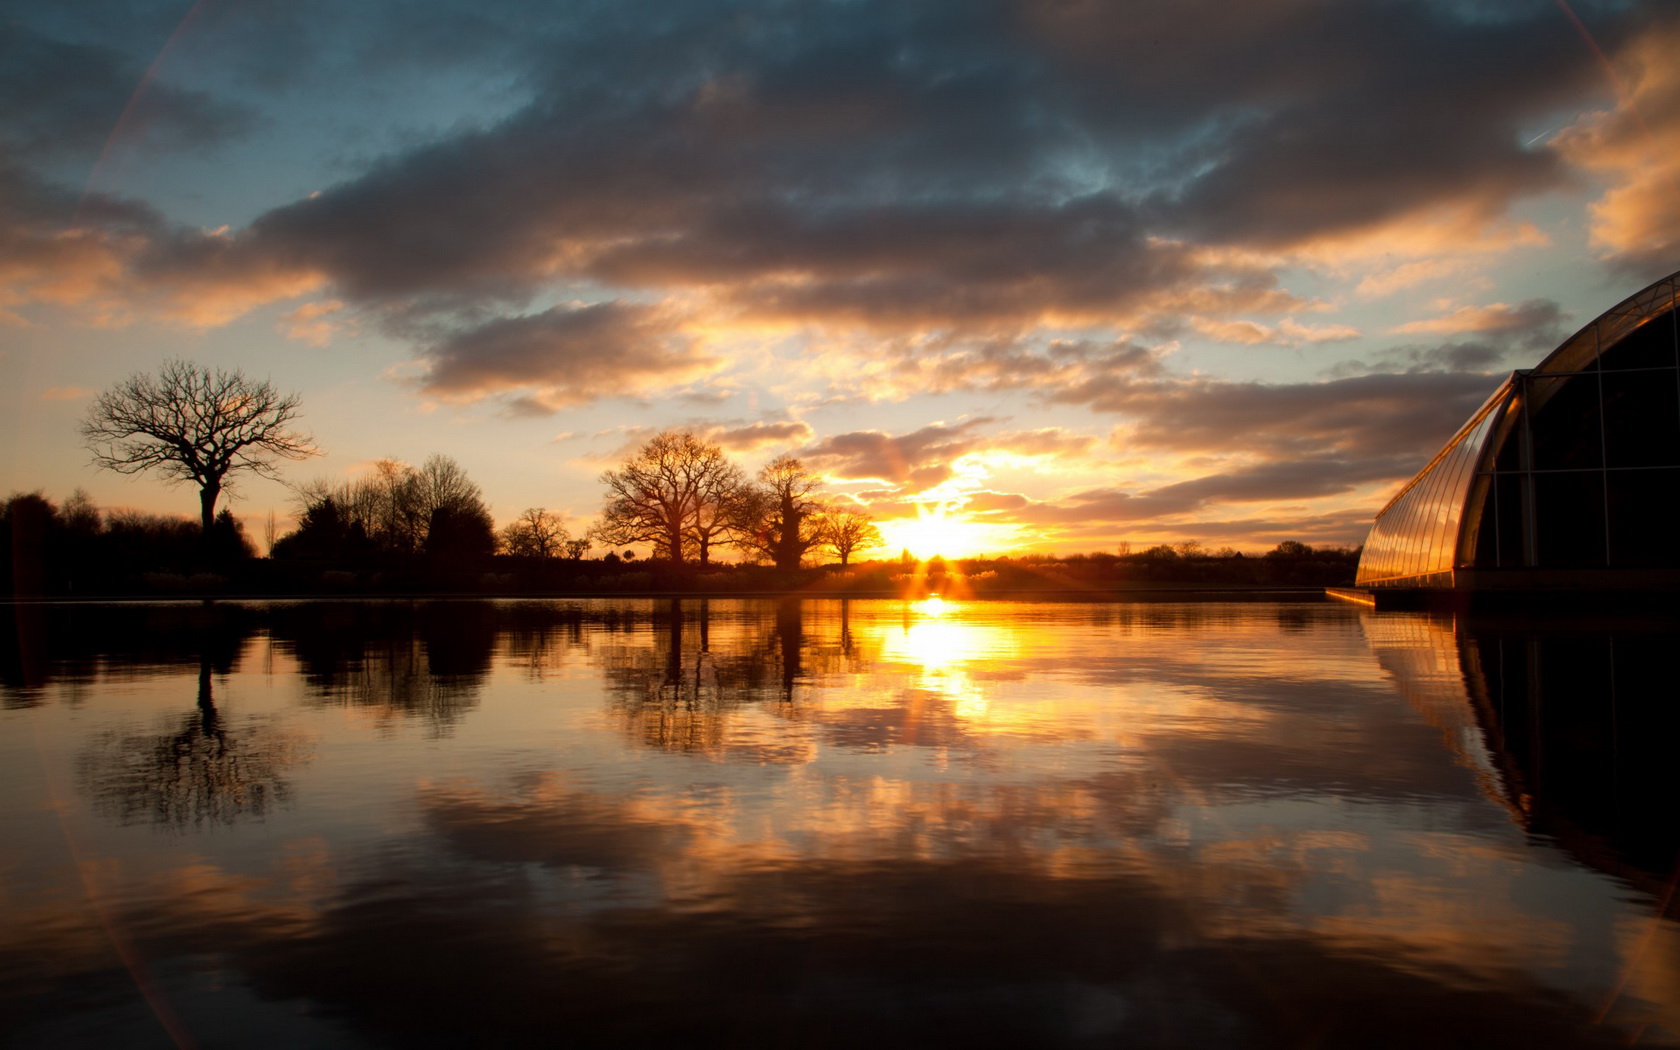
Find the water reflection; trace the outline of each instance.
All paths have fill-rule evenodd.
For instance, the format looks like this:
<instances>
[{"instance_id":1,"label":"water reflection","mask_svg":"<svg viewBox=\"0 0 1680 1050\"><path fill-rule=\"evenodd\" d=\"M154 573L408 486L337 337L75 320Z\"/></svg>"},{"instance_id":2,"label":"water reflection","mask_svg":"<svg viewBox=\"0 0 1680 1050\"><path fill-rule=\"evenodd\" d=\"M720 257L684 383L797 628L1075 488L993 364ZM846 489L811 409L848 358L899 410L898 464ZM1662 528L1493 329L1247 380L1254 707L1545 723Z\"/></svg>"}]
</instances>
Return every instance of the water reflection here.
<instances>
[{"instance_id":1,"label":"water reflection","mask_svg":"<svg viewBox=\"0 0 1680 1050\"><path fill-rule=\"evenodd\" d=\"M480 602L394 602L386 603L311 603L273 607L267 622L273 639L298 659L313 702L366 710L382 723L405 718L420 718L434 734L445 735L479 702L481 688L490 668L498 628L495 606Z\"/></svg>"},{"instance_id":2,"label":"water reflection","mask_svg":"<svg viewBox=\"0 0 1680 1050\"><path fill-rule=\"evenodd\" d=\"M1374 615L1334 604L1271 606L644 600L638 601L253 606L242 645L221 661L35 677L33 706L1 713L0 778L56 762L55 740L91 763L89 727L131 735L163 714L175 723L151 741L173 755L254 737L259 721L314 744L309 760L274 767L290 796L283 815L209 806L177 835L125 838L122 821L195 810L138 786L127 817L87 781L88 820L50 792L17 791L4 814L28 850L5 874L10 918L0 921L0 1004L37 1045L146 1042L157 1026L128 973L134 959L198 1041L384 1045L550 1041L680 1043L1235 1046L1369 1045L1584 1046L1673 1043L1680 1033L1676 924L1658 917L1664 854L1625 836L1635 820L1602 812L1661 792L1662 776L1625 765L1659 746L1604 727L1602 687L1588 683L1564 631L1530 637L1508 626ZM1655 738L1670 723L1631 710L1649 646L1618 627L1583 649L1614 675L1615 728ZM74 861L52 860L57 820L71 821L82 847ZM65 892L91 871L99 908ZM1614 852L1614 865L1576 843L1568 828ZM1544 743L1514 720L1540 710ZM153 746L131 764L162 766ZM113 958L104 930L128 945Z\"/></svg>"},{"instance_id":3,"label":"water reflection","mask_svg":"<svg viewBox=\"0 0 1680 1050\"><path fill-rule=\"evenodd\" d=\"M33 706L41 701L45 690L55 682L85 683L106 675L146 675L173 670L194 669L206 661L216 673L226 673L259 628L258 616L248 607L233 603L177 603L57 605L0 603L0 682L7 707Z\"/></svg>"},{"instance_id":4,"label":"water reflection","mask_svg":"<svg viewBox=\"0 0 1680 1050\"><path fill-rule=\"evenodd\" d=\"M1680 863L1680 823L1670 817L1676 781L1668 756L1680 734L1680 706L1675 705L1672 665L1680 620L1652 617L1591 620L1483 615L1439 619L1418 615L1376 617L1377 651L1414 701L1430 711L1463 761L1477 765L1490 796L1499 799L1524 828L1557 842L1587 864L1632 882L1663 900L1670 914L1680 915L1672 888Z\"/></svg>"},{"instance_id":5,"label":"water reflection","mask_svg":"<svg viewBox=\"0 0 1680 1050\"><path fill-rule=\"evenodd\" d=\"M295 734L270 722L248 720L236 729L229 726L213 700L213 662L207 657L199 664L196 711L176 718L172 728L161 733L98 732L78 763L81 783L93 799L96 811L125 823L150 823L179 830L214 824L231 825L242 817L263 817L271 806L285 803L290 789L284 773L308 752Z\"/></svg>"}]
</instances>

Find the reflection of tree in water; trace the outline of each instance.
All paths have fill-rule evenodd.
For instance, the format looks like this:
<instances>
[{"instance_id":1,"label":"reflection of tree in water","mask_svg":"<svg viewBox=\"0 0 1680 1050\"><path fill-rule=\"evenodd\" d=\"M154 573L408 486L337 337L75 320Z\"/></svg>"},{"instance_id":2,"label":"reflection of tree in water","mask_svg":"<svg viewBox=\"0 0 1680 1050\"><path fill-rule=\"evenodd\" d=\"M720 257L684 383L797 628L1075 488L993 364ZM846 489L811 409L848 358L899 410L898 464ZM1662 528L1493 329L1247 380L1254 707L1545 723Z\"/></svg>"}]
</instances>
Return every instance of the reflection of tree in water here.
<instances>
[{"instance_id":1,"label":"reflection of tree in water","mask_svg":"<svg viewBox=\"0 0 1680 1050\"><path fill-rule=\"evenodd\" d=\"M237 652L215 647L223 638L209 640L199 663L196 711L177 719L173 731L130 735L107 734L96 740L80 761L81 780L99 812L125 823L150 823L180 829L215 824L231 825L243 817L263 817L270 806L286 801L289 789L282 773L301 758L302 747L295 736L272 724L251 721L234 732L215 705L212 673L227 673Z\"/></svg>"},{"instance_id":2,"label":"reflection of tree in water","mask_svg":"<svg viewBox=\"0 0 1680 1050\"><path fill-rule=\"evenodd\" d=\"M565 656L586 646L585 607L580 601L558 602L521 602L499 607L500 614L498 634L504 646L508 664L525 669L531 677L541 679L545 672L556 670L563 665Z\"/></svg>"},{"instance_id":3,"label":"reflection of tree in water","mask_svg":"<svg viewBox=\"0 0 1680 1050\"><path fill-rule=\"evenodd\" d=\"M421 719L437 734L448 733L465 712L476 706L490 666L497 630L495 606L482 602L325 603L278 607L271 612L271 635L298 658L313 703L369 709L392 716Z\"/></svg>"},{"instance_id":4,"label":"reflection of tree in water","mask_svg":"<svg viewBox=\"0 0 1680 1050\"><path fill-rule=\"evenodd\" d=\"M795 719L814 702L812 676L839 672L860 658L849 629L850 602L832 602L814 617L816 629L808 621L811 604L794 598L768 602L730 603L727 613L719 614L710 601L670 599L649 613L649 645L639 633L628 633L623 642L600 645L598 651L615 707L634 736L660 750L709 751L719 748L730 713L749 705L767 705L781 715Z\"/></svg>"},{"instance_id":5,"label":"reflection of tree in water","mask_svg":"<svg viewBox=\"0 0 1680 1050\"><path fill-rule=\"evenodd\" d=\"M5 686L6 706L31 706L42 701L42 690L55 681L88 682L102 674L182 670L195 666L208 654L218 672L224 673L259 627L260 612L242 604L209 601L127 604L0 605L0 685Z\"/></svg>"}]
</instances>

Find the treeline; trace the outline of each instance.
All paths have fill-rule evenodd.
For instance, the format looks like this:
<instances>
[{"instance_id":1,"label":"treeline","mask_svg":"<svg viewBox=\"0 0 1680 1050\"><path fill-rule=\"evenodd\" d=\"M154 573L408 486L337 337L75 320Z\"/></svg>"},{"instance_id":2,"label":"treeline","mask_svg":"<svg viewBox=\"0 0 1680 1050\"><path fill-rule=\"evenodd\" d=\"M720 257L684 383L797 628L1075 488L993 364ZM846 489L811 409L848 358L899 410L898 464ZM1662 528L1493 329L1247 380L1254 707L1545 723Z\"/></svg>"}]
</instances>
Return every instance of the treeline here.
<instances>
[{"instance_id":1,"label":"treeline","mask_svg":"<svg viewBox=\"0 0 1680 1050\"><path fill-rule=\"evenodd\" d=\"M1359 550L1285 542L1260 557L1205 549L1193 542L1130 551L1054 556L1034 554L921 562L908 558L783 569L769 562L707 563L640 558L614 551L595 559L555 542L565 529L553 518L546 538L518 540L520 521L487 538L487 526L474 527L470 548L453 547L455 511L418 514L413 508L373 529L364 518L334 525L329 535L353 537L336 549L308 546L324 534L306 527L275 544L275 557L261 560L238 522L224 510L206 539L196 521L125 511L103 513L79 490L60 506L35 492L0 501L0 587L12 595L50 597L194 594L300 595L463 594L736 594L796 592L817 595L982 597L1055 592L1100 594L1142 589L1340 586L1352 583ZM346 492L318 493L316 521L320 521ZM470 485L433 490L471 496ZM544 544L540 555L518 544L526 541Z\"/></svg>"},{"instance_id":2,"label":"treeline","mask_svg":"<svg viewBox=\"0 0 1680 1050\"><path fill-rule=\"evenodd\" d=\"M104 513L79 489L60 506L38 493L14 494L0 504L0 592L23 596L166 592L217 588L222 578L218 570L252 561L257 553L238 521L226 510L215 516L207 533L199 521L127 510Z\"/></svg>"},{"instance_id":3,"label":"treeline","mask_svg":"<svg viewBox=\"0 0 1680 1050\"><path fill-rule=\"evenodd\" d=\"M0 505L0 550L5 551L3 593L28 596L187 594L608 593L735 593L796 591L865 594L973 594L1124 589L1155 584L1217 586L1333 586L1351 583L1359 552L1288 542L1259 558L1185 542L1141 551L1055 557L1034 555L919 564L909 557L857 564L854 558L883 544L879 530L857 504L825 495L821 478L793 456L780 456L750 476L713 444L687 432L669 431L651 438L601 478L606 498L597 525L575 537L557 513L530 507L498 532L480 487L447 455L433 455L417 468L387 458L354 481L319 480L298 487L299 526L285 537L266 536L270 557L260 560L238 521L223 509L207 531L191 520L126 511L102 513L80 489L59 507L39 493L15 495ZM608 548L603 557L586 557L597 546Z\"/></svg>"},{"instance_id":4,"label":"treeline","mask_svg":"<svg viewBox=\"0 0 1680 1050\"><path fill-rule=\"evenodd\" d=\"M302 509L297 530L274 543L269 557L284 560L368 561L412 558L417 555L456 559L483 557L495 552L497 541L493 519L479 488L454 459L440 454L429 457L418 469L391 459L378 460L365 478L348 482L315 481L298 490Z\"/></svg>"}]
</instances>

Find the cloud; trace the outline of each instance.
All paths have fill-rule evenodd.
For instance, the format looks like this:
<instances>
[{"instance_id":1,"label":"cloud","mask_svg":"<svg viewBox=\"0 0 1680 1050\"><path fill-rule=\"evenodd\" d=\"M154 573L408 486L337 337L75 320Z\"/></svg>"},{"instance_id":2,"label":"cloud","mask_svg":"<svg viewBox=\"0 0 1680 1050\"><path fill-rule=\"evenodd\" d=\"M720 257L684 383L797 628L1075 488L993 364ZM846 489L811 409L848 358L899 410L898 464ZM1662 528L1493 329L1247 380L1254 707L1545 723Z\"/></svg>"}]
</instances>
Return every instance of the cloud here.
<instances>
[{"instance_id":1,"label":"cloud","mask_svg":"<svg viewBox=\"0 0 1680 1050\"><path fill-rule=\"evenodd\" d=\"M1512 200L1565 186L1569 176L1556 153L1522 147L1518 134L1528 121L1575 103L1595 85L1596 69L1567 21L1542 8L1490 20L1463 17L1446 5L1271 5L1259 38L1239 35L1242 20L1211 29L1209 42L1189 45L1197 60L1164 72L1165 56L1178 65L1184 56L1155 38L1158 58L1137 63L1112 62L1116 77L1129 80L1157 71L1166 77L1150 93L1204 99L1210 90L1245 103L1218 133L1207 135L1201 173L1171 199L1168 210L1191 235L1212 242L1284 247L1376 228L1447 207L1465 217L1468 232L1497 218ZM1117 5L1069 5L1086 50L1118 38L1121 48L1136 49L1147 27L1159 25ZM1186 19L1183 29L1164 29L1168 40L1209 29L1201 19ZM1212 79L1200 90L1182 83L1191 70ZM1613 40L1623 28L1605 23L1596 32Z\"/></svg>"},{"instance_id":2,"label":"cloud","mask_svg":"<svg viewBox=\"0 0 1680 1050\"><path fill-rule=\"evenodd\" d=\"M1252 345L1267 343L1282 345L1297 345L1344 341L1359 338L1362 333L1356 328L1346 325L1304 325L1287 316L1274 327L1246 320L1224 321L1209 318L1195 317L1190 319L1190 326L1201 335L1219 342Z\"/></svg>"},{"instance_id":3,"label":"cloud","mask_svg":"<svg viewBox=\"0 0 1680 1050\"><path fill-rule=\"evenodd\" d=\"M1061 427L1048 427L1027 431L1016 431L999 434L985 442L985 449L1006 452L1017 456L1036 457L1079 457L1090 453L1100 442L1095 435L1078 433Z\"/></svg>"},{"instance_id":4,"label":"cloud","mask_svg":"<svg viewBox=\"0 0 1680 1050\"><path fill-rule=\"evenodd\" d=\"M426 392L466 401L525 391L518 405L527 411L548 411L605 397L640 394L651 386L668 386L700 378L717 364L677 328L678 320L661 308L614 301L583 306L560 306L532 315L500 319L455 334L425 351L428 367L421 384Z\"/></svg>"},{"instance_id":5,"label":"cloud","mask_svg":"<svg viewBox=\"0 0 1680 1050\"><path fill-rule=\"evenodd\" d=\"M288 338L317 347L327 346L343 327L343 319L335 320L334 316L342 313L346 306L341 300L330 299L303 304L281 318L279 328Z\"/></svg>"},{"instance_id":6,"label":"cloud","mask_svg":"<svg viewBox=\"0 0 1680 1050\"><path fill-rule=\"evenodd\" d=\"M1478 333L1509 337L1525 343L1558 341L1558 327L1564 316L1557 302L1544 299L1534 299L1513 306L1505 303L1495 303L1482 306L1466 305L1445 316L1406 322L1390 330L1396 333L1458 335L1468 333Z\"/></svg>"},{"instance_id":7,"label":"cloud","mask_svg":"<svg viewBox=\"0 0 1680 1050\"><path fill-rule=\"evenodd\" d=\"M1470 260L1462 256L1417 260L1399 265L1387 270L1366 275L1355 288L1355 294L1367 298L1380 298L1414 286L1460 273L1470 266Z\"/></svg>"},{"instance_id":8,"label":"cloud","mask_svg":"<svg viewBox=\"0 0 1680 1050\"><path fill-rule=\"evenodd\" d=\"M1332 451L1344 457L1388 457L1403 449L1408 456L1428 455L1448 439L1497 384L1486 375L1454 373L1363 375L1324 382L1276 384L1230 382L1201 378L1126 384L1069 391L1063 400L1123 416L1130 422L1124 443L1138 448L1195 452L1240 448L1246 452L1278 459L1318 457Z\"/></svg>"},{"instance_id":9,"label":"cloud","mask_svg":"<svg viewBox=\"0 0 1680 1050\"><path fill-rule=\"evenodd\" d=\"M1536 115L1578 102L1594 74L1570 28L1552 13L1512 13L1495 24L1434 5L1268 7L1266 16L1193 20L1195 31L1118 6L1023 3L1021 20L991 19L974 5L935 5L920 11L761 11L758 31L744 31L729 12L663 10L658 34L637 18L583 20L535 38L530 51L538 98L506 119L394 155L316 196L272 209L231 239L273 271L323 275L337 298L394 309L518 308L554 281L589 280L608 288L701 289L722 309L761 318L893 329L1144 320L1190 309L1214 325L1263 302L1287 308L1272 270L1197 250L1200 244L1294 247L1450 206L1485 227L1515 198L1562 186L1566 176L1554 151L1522 149L1514 132ZM624 67L644 71L633 85L610 73Z\"/></svg>"},{"instance_id":10,"label":"cloud","mask_svg":"<svg viewBox=\"0 0 1680 1050\"><path fill-rule=\"evenodd\" d=\"M854 431L831 436L801 451L800 455L813 467L839 480L881 480L918 489L930 488L952 476L951 462L985 444L980 429L996 420L989 417L978 417L955 424L933 423L903 435L892 435L878 431Z\"/></svg>"},{"instance_id":11,"label":"cloud","mask_svg":"<svg viewBox=\"0 0 1680 1050\"><path fill-rule=\"evenodd\" d=\"M0 98L13 101L0 107L0 135L17 157L85 160L95 156L113 134L121 131L125 145L157 152L207 148L243 134L252 128L255 116L245 106L203 91L182 88L151 75L142 66L112 47L54 39L14 19L0 26Z\"/></svg>"},{"instance_id":12,"label":"cloud","mask_svg":"<svg viewBox=\"0 0 1680 1050\"><path fill-rule=\"evenodd\" d=\"M1391 374L1397 371L1409 373L1491 373L1514 353L1511 346L1505 343L1486 341L1467 341L1428 346L1404 346L1381 351L1366 361L1359 360L1340 362L1327 371L1333 379L1374 373Z\"/></svg>"},{"instance_id":13,"label":"cloud","mask_svg":"<svg viewBox=\"0 0 1680 1050\"><path fill-rule=\"evenodd\" d=\"M787 445L809 442L815 435L815 431L803 421L791 420L775 422L760 421L742 426L716 425L699 430L702 436L730 451L751 452L768 446Z\"/></svg>"},{"instance_id":14,"label":"cloud","mask_svg":"<svg viewBox=\"0 0 1680 1050\"><path fill-rule=\"evenodd\" d=\"M884 376L865 377L871 389L903 397L922 393L967 390L1001 391L1054 389L1094 376L1151 376L1162 374L1161 352L1126 339L1107 341L1083 339L1038 340L1022 338L971 339L951 338L907 343L890 348L886 354L894 360Z\"/></svg>"},{"instance_id":15,"label":"cloud","mask_svg":"<svg viewBox=\"0 0 1680 1050\"><path fill-rule=\"evenodd\" d=\"M1624 46L1614 56L1614 73L1621 96L1613 111L1590 114L1557 136L1555 147L1572 162L1606 177L1612 184L1592 207L1592 244L1627 266L1665 274L1673 270L1680 255L1680 72L1672 58L1680 43L1680 21L1670 12Z\"/></svg>"}]
</instances>

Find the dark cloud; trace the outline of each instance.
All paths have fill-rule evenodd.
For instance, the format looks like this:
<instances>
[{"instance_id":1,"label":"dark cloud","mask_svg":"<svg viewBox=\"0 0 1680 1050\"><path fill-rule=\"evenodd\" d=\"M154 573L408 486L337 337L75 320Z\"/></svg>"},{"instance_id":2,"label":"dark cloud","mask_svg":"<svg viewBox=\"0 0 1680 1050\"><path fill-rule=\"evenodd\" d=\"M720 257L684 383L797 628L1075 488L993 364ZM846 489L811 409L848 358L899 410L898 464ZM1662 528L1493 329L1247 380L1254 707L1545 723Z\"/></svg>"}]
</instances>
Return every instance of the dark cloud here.
<instances>
[{"instance_id":1,"label":"dark cloud","mask_svg":"<svg viewBox=\"0 0 1680 1050\"><path fill-rule=\"evenodd\" d=\"M1228 312L1277 287L1268 272L1199 254L1178 236L1258 246L1296 244L1447 204L1492 219L1513 198L1560 184L1557 156L1517 145L1524 122L1579 100L1595 70L1572 30L1549 9L1488 22L1429 4L1272 4L1187 18L1182 11L1113 4L965 3L931 5L714 9L650 3L534 33L532 50L547 49L535 101L505 121L388 158L356 178L261 217L240 242L280 264L327 275L338 293L364 302L521 303L550 280L586 278L611 286L711 288L733 308L762 315L874 325L972 326L1063 318L1143 318L1225 287ZM1601 38L1614 47L1619 30L1606 21Z\"/></svg>"},{"instance_id":2,"label":"dark cloud","mask_svg":"<svg viewBox=\"0 0 1680 1050\"><path fill-rule=\"evenodd\" d=\"M1340 362L1328 369L1327 374L1334 379L1374 373L1391 374L1396 371L1411 373L1491 373L1511 354L1510 348L1490 342L1473 341L1432 346L1405 346L1379 352L1369 359Z\"/></svg>"},{"instance_id":3,"label":"dark cloud","mask_svg":"<svg viewBox=\"0 0 1680 1050\"><path fill-rule=\"evenodd\" d=\"M430 366L422 385L429 392L446 396L473 398L519 389L535 391L524 403L526 411L541 405L551 410L607 396L639 393L649 384L679 383L702 375L713 364L690 339L675 332L673 316L659 308L616 301L575 307L556 307L538 314L496 320L457 334L426 351Z\"/></svg>"},{"instance_id":4,"label":"dark cloud","mask_svg":"<svg viewBox=\"0 0 1680 1050\"><path fill-rule=\"evenodd\" d=\"M1349 460L1327 457L1268 463L1208 475L1136 493L1115 489L1088 490L1023 511L1021 519L1039 524L1084 522L1137 523L1189 514L1220 504L1316 499L1344 494L1365 483L1408 477L1421 465L1419 457L1401 455L1360 460ZM1361 517L1361 532L1368 521Z\"/></svg>"},{"instance_id":5,"label":"dark cloud","mask_svg":"<svg viewBox=\"0 0 1680 1050\"><path fill-rule=\"evenodd\" d=\"M238 103L147 76L144 66L110 47L66 42L37 33L15 21L0 26L0 120L0 137L14 156L39 162L47 157L90 160L114 133L121 132L126 144L142 143L151 150L174 151L211 146L249 130L254 118L250 110Z\"/></svg>"},{"instance_id":6,"label":"dark cloud","mask_svg":"<svg viewBox=\"0 0 1680 1050\"><path fill-rule=\"evenodd\" d=\"M32 267L0 303L43 294L212 325L276 299L324 293L422 349L430 391L458 396L502 395L523 412L692 380L710 363L647 307L530 312L559 294L626 300L682 294L686 308L733 319L869 329L901 389L1028 391L1141 419L1135 439L1158 448L1206 442L1218 423L1258 428L1256 440L1279 454L1358 450L1367 418L1388 419L1386 434L1424 434L1467 399L1459 386L1427 405L1348 386L1321 395L1359 399L1338 408L1307 389L1165 381L1156 354L1126 339L1049 339L1072 328L1168 339L1192 330L1241 341L1305 342L1352 336L1347 326L1302 327L1292 315L1310 304L1282 284L1283 253L1325 251L1325 242L1443 212L1456 217L1448 235L1471 244L1518 199L1562 187L1597 156L1639 193L1602 213L1632 230L1659 230L1669 200L1637 175L1634 127L1619 115L1551 146L1531 137L1535 123L1600 104L1604 75L1568 20L1552 7L1306 0L1179 4L1109 0L864 0L844 5L647 1L528 13L509 3L379 6L328 19L324 7L259 4L201 14L217 75L271 90L367 64L389 84L437 63L506 79L507 107L367 162L319 193L271 208L244 228L215 235L84 207L78 252L0 229ZM160 145L209 145L239 132L253 116L224 98L152 80L135 96L137 66L112 43L12 23L0 39L0 94L30 101L0 117L13 148L86 148L109 132L133 94L129 120ZM1674 96L1672 78L1650 70L1668 30L1634 5L1580 5L1589 30L1652 105ZM1370 361L1384 370L1491 367L1495 359L1474 344L1552 339L1558 307L1539 299L1515 307L1468 342ZM820 448L863 476L942 478L940 457Z\"/></svg>"},{"instance_id":7,"label":"dark cloud","mask_svg":"<svg viewBox=\"0 0 1680 1050\"><path fill-rule=\"evenodd\" d=\"M1086 405L1136 421L1125 440L1138 447L1191 452L1236 447L1255 454L1283 459L1336 453L1351 457L1388 457L1398 449L1433 450L1446 441L1498 384L1485 374L1422 373L1360 376L1315 383L1276 384L1227 382L1211 379L1093 382L1052 396L1054 400Z\"/></svg>"},{"instance_id":8,"label":"dark cloud","mask_svg":"<svg viewBox=\"0 0 1680 1050\"><path fill-rule=\"evenodd\" d=\"M1072 81L1087 119L1134 134L1156 128L1185 140L1178 159L1192 175L1162 197L1177 226L1197 237L1228 243L1286 246L1324 235L1362 229L1442 204L1492 217L1514 197L1557 186L1566 178L1555 154L1520 145L1525 122L1577 101L1601 76L1568 20L1548 8L1512 9L1498 19L1444 4L1276 2L1249 5L1024 1L1031 26L1084 72ZM1600 40L1614 47L1622 27L1587 12Z\"/></svg>"}]
</instances>

